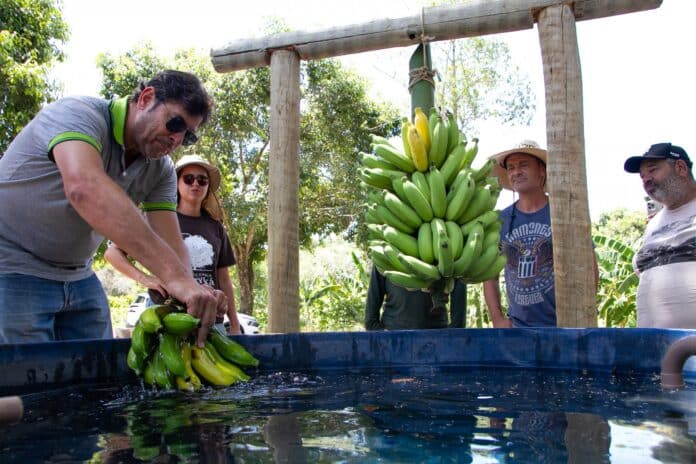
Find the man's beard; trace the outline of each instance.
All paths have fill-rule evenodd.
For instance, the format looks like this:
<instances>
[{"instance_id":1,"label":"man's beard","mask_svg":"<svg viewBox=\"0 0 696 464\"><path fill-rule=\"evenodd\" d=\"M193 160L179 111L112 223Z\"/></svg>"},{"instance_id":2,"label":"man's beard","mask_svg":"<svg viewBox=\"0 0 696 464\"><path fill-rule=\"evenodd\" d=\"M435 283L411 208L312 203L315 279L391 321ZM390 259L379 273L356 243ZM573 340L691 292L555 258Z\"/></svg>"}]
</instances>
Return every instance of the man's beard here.
<instances>
[{"instance_id":1,"label":"man's beard","mask_svg":"<svg viewBox=\"0 0 696 464\"><path fill-rule=\"evenodd\" d=\"M659 184L655 184L655 188L652 194L648 194L652 199L663 204L669 203L669 201L679 197L684 188L684 186L675 172L673 172L670 176L665 179Z\"/></svg>"}]
</instances>

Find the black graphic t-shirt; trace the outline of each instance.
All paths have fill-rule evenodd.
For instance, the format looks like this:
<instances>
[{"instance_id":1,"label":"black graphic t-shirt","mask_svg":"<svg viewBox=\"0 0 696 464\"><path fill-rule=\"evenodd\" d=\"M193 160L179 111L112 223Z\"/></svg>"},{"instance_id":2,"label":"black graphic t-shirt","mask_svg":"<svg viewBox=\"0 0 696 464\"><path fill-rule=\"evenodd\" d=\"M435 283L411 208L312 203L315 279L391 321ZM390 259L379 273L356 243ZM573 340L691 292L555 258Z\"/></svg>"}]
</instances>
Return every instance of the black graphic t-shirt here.
<instances>
[{"instance_id":1,"label":"black graphic t-shirt","mask_svg":"<svg viewBox=\"0 0 696 464\"><path fill-rule=\"evenodd\" d=\"M198 217L187 216L177 212L183 240L189 252L194 278L200 283L219 289L219 285L217 281L217 268L230 267L236 263L232 249L227 235L222 224L206 215Z\"/></svg>"}]
</instances>

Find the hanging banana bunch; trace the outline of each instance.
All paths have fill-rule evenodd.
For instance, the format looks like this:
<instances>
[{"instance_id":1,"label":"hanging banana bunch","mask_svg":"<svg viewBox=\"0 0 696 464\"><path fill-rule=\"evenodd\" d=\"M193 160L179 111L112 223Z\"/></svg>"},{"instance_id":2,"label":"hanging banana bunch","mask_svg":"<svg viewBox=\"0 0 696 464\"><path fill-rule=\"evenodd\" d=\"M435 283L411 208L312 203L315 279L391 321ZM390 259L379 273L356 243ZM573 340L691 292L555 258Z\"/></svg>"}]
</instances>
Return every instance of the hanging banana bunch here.
<instances>
[{"instance_id":1,"label":"hanging banana bunch","mask_svg":"<svg viewBox=\"0 0 696 464\"><path fill-rule=\"evenodd\" d=\"M500 231L502 224L495 206L501 190L495 177L490 177L494 162L489 161L476 168L472 167L478 151L478 138L469 139L459 130L455 116L450 111L443 115L433 108L427 116L422 108L415 108L413 122L406 117L402 118L401 141L399 148L383 137L372 136L372 153L361 153L360 177L369 190L366 208L366 220L370 239L369 256L379 271L394 284L413 290L433 287L450 288L454 278L471 283L482 282L498 275L507 260L499 251Z\"/></svg>"},{"instance_id":2,"label":"hanging banana bunch","mask_svg":"<svg viewBox=\"0 0 696 464\"><path fill-rule=\"evenodd\" d=\"M227 387L239 381L246 381L250 378L240 367L258 367L258 360L241 345L228 337L215 326L210 331L203 349L192 344L194 331L199 327L200 319L182 311L180 304L163 304L149 307L142 313L133 330L131 344L127 357L127 364L138 376L142 375L146 384L161 389L177 389L187 391L197 391L205 384L217 387Z\"/></svg>"}]
</instances>

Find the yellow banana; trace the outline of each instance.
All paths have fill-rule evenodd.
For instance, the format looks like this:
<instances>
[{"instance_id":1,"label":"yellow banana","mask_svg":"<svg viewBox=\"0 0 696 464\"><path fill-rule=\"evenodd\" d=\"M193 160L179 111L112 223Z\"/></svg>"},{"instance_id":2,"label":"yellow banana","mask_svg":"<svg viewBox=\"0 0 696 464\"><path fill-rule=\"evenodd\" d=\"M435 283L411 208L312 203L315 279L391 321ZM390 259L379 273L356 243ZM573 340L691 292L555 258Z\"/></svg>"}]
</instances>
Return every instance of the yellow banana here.
<instances>
[{"instance_id":1,"label":"yellow banana","mask_svg":"<svg viewBox=\"0 0 696 464\"><path fill-rule=\"evenodd\" d=\"M235 378L228 373L219 369L203 348L199 348L198 346L191 346L192 366L196 373L206 381L214 386L225 387L230 385L235 382Z\"/></svg>"},{"instance_id":2,"label":"yellow banana","mask_svg":"<svg viewBox=\"0 0 696 464\"><path fill-rule=\"evenodd\" d=\"M216 366L221 370L227 373L235 379L235 381L246 381L251 378L238 367L225 359L217 350L210 340L209 338L205 343L204 348L210 359L212 359Z\"/></svg>"},{"instance_id":3,"label":"yellow banana","mask_svg":"<svg viewBox=\"0 0 696 464\"><path fill-rule=\"evenodd\" d=\"M200 379L196 373L195 373L191 364L192 359L191 350L191 345L186 341L184 341L181 347L182 357L186 371L188 381L193 387L195 391L199 390L202 386Z\"/></svg>"},{"instance_id":4,"label":"yellow banana","mask_svg":"<svg viewBox=\"0 0 696 464\"><path fill-rule=\"evenodd\" d=\"M416 129L418 134L422 140L426 153L429 152L431 144L430 137L430 131L428 118L421 107L416 107L414 111L414 120L413 125Z\"/></svg>"},{"instance_id":5,"label":"yellow banana","mask_svg":"<svg viewBox=\"0 0 696 464\"><path fill-rule=\"evenodd\" d=\"M415 167L419 171L423 172L427 171L429 165L428 154L425 143L423 141L421 136L413 125L408 128L407 137L411 153L412 160Z\"/></svg>"},{"instance_id":6,"label":"yellow banana","mask_svg":"<svg viewBox=\"0 0 696 464\"><path fill-rule=\"evenodd\" d=\"M401 133L401 137L404 153L412 161L412 155L410 146L408 140L408 132L409 128L412 124L407 117L403 117L402 120Z\"/></svg>"}]
</instances>

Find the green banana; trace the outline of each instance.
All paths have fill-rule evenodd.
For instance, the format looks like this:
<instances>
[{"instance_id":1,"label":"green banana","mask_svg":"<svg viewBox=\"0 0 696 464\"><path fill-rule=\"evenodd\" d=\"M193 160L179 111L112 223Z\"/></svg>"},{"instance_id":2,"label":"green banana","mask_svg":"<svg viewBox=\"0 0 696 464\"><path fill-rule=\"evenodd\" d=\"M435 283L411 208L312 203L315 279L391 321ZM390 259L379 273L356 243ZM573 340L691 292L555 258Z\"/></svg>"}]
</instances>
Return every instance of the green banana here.
<instances>
[{"instance_id":1,"label":"green banana","mask_svg":"<svg viewBox=\"0 0 696 464\"><path fill-rule=\"evenodd\" d=\"M258 366L259 361L245 349L242 345L231 339L218 328L214 326L209 333L208 337L209 339L217 350L226 360L242 366L250 366L254 367Z\"/></svg>"},{"instance_id":2,"label":"green banana","mask_svg":"<svg viewBox=\"0 0 696 464\"><path fill-rule=\"evenodd\" d=\"M380 224L376 224L368 223L366 227L368 231L368 239L375 239L384 240L383 229L384 225Z\"/></svg>"},{"instance_id":3,"label":"green banana","mask_svg":"<svg viewBox=\"0 0 696 464\"><path fill-rule=\"evenodd\" d=\"M409 270L398 258L398 256L403 253L388 243L385 243L383 247L383 252L391 266L391 269L402 272L409 272Z\"/></svg>"},{"instance_id":4,"label":"green banana","mask_svg":"<svg viewBox=\"0 0 696 464\"><path fill-rule=\"evenodd\" d=\"M416 228L423 222L418 214L413 209L391 192L384 192L383 199L383 204L402 221L411 227Z\"/></svg>"},{"instance_id":5,"label":"green banana","mask_svg":"<svg viewBox=\"0 0 696 464\"><path fill-rule=\"evenodd\" d=\"M498 277L500 273L506 265L507 259L505 255L499 254L495 259L488 269L482 273L471 278L478 282L484 282Z\"/></svg>"},{"instance_id":6,"label":"green banana","mask_svg":"<svg viewBox=\"0 0 696 464\"><path fill-rule=\"evenodd\" d=\"M193 316L187 313L178 312L174 313L171 313L165 316L162 321L166 332L175 335L184 335L198 328L200 324L200 319Z\"/></svg>"},{"instance_id":7,"label":"green banana","mask_svg":"<svg viewBox=\"0 0 696 464\"><path fill-rule=\"evenodd\" d=\"M411 290L418 290L427 288L432 282L431 280L426 280L418 278L411 274L404 273L396 271L385 271L384 276L388 279L395 285Z\"/></svg>"},{"instance_id":8,"label":"green banana","mask_svg":"<svg viewBox=\"0 0 696 464\"><path fill-rule=\"evenodd\" d=\"M218 368L218 367L203 348L199 348L198 346L191 346L191 364L196 373L206 381L215 386L222 387L226 387L234 383L236 379L228 373Z\"/></svg>"},{"instance_id":9,"label":"green banana","mask_svg":"<svg viewBox=\"0 0 696 464\"><path fill-rule=\"evenodd\" d=\"M474 180L478 183L484 181L489 174L496 163L496 161L492 159L489 159L481 166L476 170L474 172L473 176Z\"/></svg>"},{"instance_id":10,"label":"green banana","mask_svg":"<svg viewBox=\"0 0 696 464\"><path fill-rule=\"evenodd\" d=\"M466 272L473 262L473 261L477 259L482 249L482 229L478 223L478 227L474 227L472 232L468 236L461 255L453 264L453 272L454 276L460 278L466 276Z\"/></svg>"},{"instance_id":11,"label":"green banana","mask_svg":"<svg viewBox=\"0 0 696 464\"><path fill-rule=\"evenodd\" d=\"M140 375L144 371L145 365L145 359L138 354L131 346L127 355L127 363L130 368L137 374L135 375Z\"/></svg>"},{"instance_id":12,"label":"green banana","mask_svg":"<svg viewBox=\"0 0 696 464\"><path fill-rule=\"evenodd\" d=\"M483 248L486 249L490 246L499 244L500 240L500 236L499 232L495 231L491 231L493 232L486 234L484 231L484 235Z\"/></svg>"},{"instance_id":13,"label":"green banana","mask_svg":"<svg viewBox=\"0 0 696 464\"><path fill-rule=\"evenodd\" d=\"M225 359L218 351L209 339L204 343L204 349L210 358L219 369L229 374L237 381L247 381L251 378L238 367Z\"/></svg>"},{"instance_id":14,"label":"green banana","mask_svg":"<svg viewBox=\"0 0 696 464\"><path fill-rule=\"evenodd\" d=\"M373 204L368 204L370 205L366 205L365 216L365 222L367 223L378 224L382 223L382 221L378 216L376 210L376 206Z\"/></svg>"},{"instance_id":15,"label":"green banana","mask_svg":"<svg viewBox=\"0 0 696 464\"><path fill-rule=\"evenodd\" d=\"M152 371L152 375L157 386L168 390L174 387L172 380L171 374L168 370L162 356L158 348L157 354L156 352L151 361Z\"/></svg>"},{"instance_id":16,"label":"green banana","mask_svg":"<svg viewBox=\"0 0 696 464\"><path fill-rule=\"evenodd\" d=\"M447 116L448 142L447 153L451 155L452 152L457 145L459 145L459 131L457 121L455 114L450 111L447 111L446 116Z\"/></svg>"},{"instance_id":17,"label":"green banana","mask_svg":"<svg viewBox=\"0 0 696 464\"><path fill-rule=\"evenodd\" d=\"M445 181L440 170L432 166L431 168L426 177L427 177L431 195L430 199L430 203L435 217L441 218L445 217L447 205L446 198L447 195Z\"/></svg>"},{"instance_id":18,"label":"green banana","mask_svg":"<svg viewBox=\"0 0 696 464\"><path fill-rule=\"evenodd\" d=\"M156 386L156 384L154 376L154 370L152 360L151 360L147 362L146 361L143 371L143 378L146 384L150 386Z\"/></svg>"},{"instance_id":19,"label":"green banana","mask_svg":"<svg viewBox=\"0 0 696 464\"><path fill-rule=\"evenodd\" d=\"M415 184L409 180L405 180L403 183L403 187L404 193L410 205L424 222L430 221L433 217L433 212L428 198L426 198ZM414 232L412 231L408 233Z\"/></svg>"},{"instance_id":20,"label":"green banana","mask_svg":"<svg viewBox=\"0 0 696 464\"><path fill-rule=\"evenodd\" d=\"M447 151L448 139L447 141L448 133L447 129L442 120L439 114L435 111L434 126L431 126L432 130L431 146L429 152L429 162L437 168L439 169L448 153Z\"/></svg>"},{"instance_id":21,"label":"green banana","mask_svg":"<svg viewBox=\"0 0 696 464\"><path fill-rule=\"evenodd\" d=\"M137 355L144 359L148 358L149 355L152 350L152 334L145 332L142 324L138 320L133 330L131 336L131 347Z\"/></svg>"},{"instance_id":22,"label":"green banana","mask_svg":"<svg viewBox=\"0 0 696 464\"><path fill-rule=\"evenodd\" d=\"M401 176L399 177L394 177L392 180L392 190L402 201L406 202L406 196L403 187L403 182L409 178L405 176Z\"/></svg>"},{"instance_id":23,"label":"green banana","mask_svg":"<svg viewBox=\"0 0 696 464\"><path fill-rule=\"evenodd\" d=\"M377 216L380 220L379 222L393 227L400 231L404 233L411 234L415 231L415 228L410 226L404 222L385 206L383 205L378 205L376 209Z\"/></svg>"},{"instance_id":24,"label":"green banana","mask_svg":"<svg viewBox=\"0 0 696 464\"><path fill-rule=\"evenodd\" d=\"M371 168L375 168L391 170L399 170L398 167L380 157L373 154L367 153L361 151L359 154L361 164L365 167Z\"/></svg>"},{"instance_id":25,"label":"green banana","mask_svg":"<svg viewBox=\"0 0 696 464\"><path fill-rule=\"evenodd\" d=\"M440 244L440 232L443 231L446 235L446 229L445 220L438 218L434 218L430 223L431 227L432 237L432 242L433 252L436 260L437 259L437 255Z\"/></svg>"},{"instance_id":26,"label":"green banana","mask_svg":"<svg viewBox=\"0 0 696 464\"><path fill-rule=\"evenodd\" d=\"M398 259L408 268L408 272L419 278L425 280L438 280L442 277L436 266L427 263L417 258L403 254L399 254Z\"/></svg>"},{"instance_id":27,"label":"green banana","mask_svg":"<svg viewBox=\"0 0 696 464\"><path fill-rule=\"evenodd\" d=\"M166 332L160 335L159 349L159 353L167 368L172 374L186 379L187 374L182 356L181 341L179 337L173 334Z\"/></svg>"},{"instance_id":28,"label":"green banana","mask_svg":"<svg viewBox=\"0 0 696 464\"><path fill-rule=\"evenodd\" d=\"M465 156L461 159L460 169L466 167L470 167L478 152L478 138L473 138L472 140L466 143L466 152Z\"/></svg>"},{"instance_id":29,"label":"green banana","mask_svg":"<svg viewBox=\"0 0 696 464\"><path fill-rule=\"evenodd\" d=\"M446 186L451 186L460 170L460 164L466 152L465 144L459 143L447 157L440 169L445 181Z\"/></svg>"},{"instance_id":30,"label":"green banana","mask_svg":"<svg viewBox=\"0 0 696 464\"><path fill-rule=\"evenodd\" d=\"M489 268L498 255L498 247L496 243L483 250L477 260L475 260L467 270L467 277L470 281L475 276L484 272Z\"/></svg>"},{"instance_id":31,"label":"green banana","mask_svg":"<svg viewBox=\"0 0 696 464\"><path fill-rule=\"evenodd\" d=\"M411 256L418 257L418 246L417 239L409 234L405 234L390 226L384 226L383 230L385 241L400 251Z\"/></svg>"},{"instance_id":32,"label":"green banana","mask_svg":"<svg viewBox=\"0 0 696 464\"><path fill-rule=\"evenodd\" d=\"M433 250L432 231L430 223L424 223L419 227L417 240L418 244L418 248L420 259L429 264L432 264L435 260Z\"/></svg>"},{"instance_id":33,"label":"green banana","mask_svg":"<svg viewBox=\"0 0 696 464\"><path fill-rule=\"evenodd\" d=\"M437 250L437 267L441 275L446 278L448 277L452 277L453 273L453 265L454 261L449 239L447 236L446 231L439 231L439 247Z\"/></svg>"},{"instance_id":34,"label":"green banana","mask_svg":"<svg viewBox=\"0 0 696 464\"><path fill-rule=\"evenodd\" d=\"M369 256L373 264L382 275L386 270L396 270L386 257L384 254L382 247L371 246L369 249Z\"/></svg>"},{"instance_id":35,"label":"green banana","mask_svg":"<svg viewBox=\"0 0 696 464\"><path fill-rule=\"evenodd\" d=\"M407 156L391 145L383 144L373 144L373 151L375 155L394 165L400 170L409 173L415 171L415 166L411 158Z\"/></svg>"},{"instance_id":36,"label":"green banana","mask_svg":"<svg viewBox=\"0 0 696 464\"><path fill-rule=\"evenodd\" d=\"M428 126L429 136L431 141L431 145L430 149L432 149L432 143L434 131L434 128L438 118L438 111L435 107L431 107L428 116Z\"/></svg>"},{"instance_id":37,"label":"green banana","mask_svg":"<svg viewBox=\"0 0 696 464\"><path fill-rule=\"evenodd\" d=\"M503 222L501 219L497 219L490 224L485 227L484 231L486 235L490 233L497 233L499 234L502 228Z\"/></svg>"},{"instance_id":38,"label":"green banana","mask_svg":"<svg viewBox=\"0 0 696 464\"><path fill-rule=\"evenodd\" d=\"M473 196L469 204L462 215L455 221L460 224L464 224L474 219L484 212L490 200L490 186L486 185L482 187L477 187Z\"/></svg>"},{"instance_id":39,"label":"green banana","mask_svg":"<svg viewBox=\"0 0 696 464\"><path fill-rule=\"evenodd\" d=\"M419 171L415 171L415 172L411 174L411 180L418 188L426 199L430 199L430 191L427 179L424 173Z\"/></svg>"},{"instance_id":40,"label":"green banana","mask_svg":"<svg viewBox=\"0 0 696 464\"><path fill-rule=\"evenodd\" d=\"M450 221L456 221L466 210L474 196L475 188L475 183L470 173L468 174L466 179L459 183L455 189L452 197L447 206L445 214L445 218Z\"/></svg>"},{"instance_id":41,"label":"green banana","mask_svg":"<svg viewBox=\"0 0 696 464\"><path fill-rule=\"evenodd\" d=\"M154 306L149 306L142 312L139 318L139 321L144 331L152 335L162 329L162 324L160 319Z\"/></svg>"},{"instance_id":42,"label":"green banana","mask_svg":"<svg viewBox=\"0 0 696 464\"><path fill-rule=\"evenodd\" d=\"M392 181L394 177L400 177L404 174L402 171L394 170L389 170L376 168L358 167L358 173L362 181L373 187L390 190L392 187Z\"/></svg>"},{"instance_id":43,"label":"green banana","mask_svg":"<svg viewBox=\"0 0 696 464\"><path fill-rule=\"evenodd\" d=\"M386 145L391 146L392 144L390 140L382 136L376 134L370 133L369 136L372 144L382 144Z\"/></svg>"},{"instance_id":44,"label":"green banana","mask_svg":"<svg viewBox=\"0 0 696 464\"><path fill-rule=\"evenodd\" d=\"M463 250L464 242L462 231L459 225L452 221L446 221L445 224L448 238L450 243L450 247L452 252L452 257L455 261L461 254Z\"/></svg>"}]
</instances>

